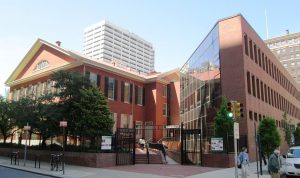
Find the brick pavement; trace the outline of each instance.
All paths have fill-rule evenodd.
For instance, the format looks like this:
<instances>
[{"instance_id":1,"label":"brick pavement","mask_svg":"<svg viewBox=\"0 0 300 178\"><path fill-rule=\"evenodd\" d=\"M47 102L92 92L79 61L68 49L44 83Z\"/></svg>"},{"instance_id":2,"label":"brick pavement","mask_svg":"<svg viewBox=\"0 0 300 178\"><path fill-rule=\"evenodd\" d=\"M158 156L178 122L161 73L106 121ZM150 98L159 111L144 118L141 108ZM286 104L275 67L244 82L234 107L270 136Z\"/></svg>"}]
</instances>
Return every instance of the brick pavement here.
<instances>
[{"instance_id":1,"label":"brick pavement","mask_svg":"<svg viewBox=\"0 0 300 178\"><path fill-rule=\"evenodd\" d=\"M201 167L199 166L184 166L177 164L178 165L172 164L172 165L152 164L138 164L134 165L122 166L118 166L107 168L104 169L108 169L122 171L149 174L162 176L175 177L180 178L204 173L221 169L219 168Z\"/></svg>"}]
</instances>

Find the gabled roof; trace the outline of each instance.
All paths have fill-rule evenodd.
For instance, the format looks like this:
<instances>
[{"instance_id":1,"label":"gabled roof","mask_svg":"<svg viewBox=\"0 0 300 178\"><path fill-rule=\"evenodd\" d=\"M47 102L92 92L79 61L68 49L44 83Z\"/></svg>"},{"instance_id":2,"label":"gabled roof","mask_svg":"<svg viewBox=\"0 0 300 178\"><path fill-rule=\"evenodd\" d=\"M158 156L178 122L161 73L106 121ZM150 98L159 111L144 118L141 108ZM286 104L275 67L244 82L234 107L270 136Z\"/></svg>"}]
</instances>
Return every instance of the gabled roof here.
<instances>
[{"instance_id":1,"label":"gabled roof","mask_svg":"<svg viewBox=\"0 0 300 178\"><path fill-rule=\"evenodd\" d=\"M7 85L11 82L15 80L16 80L19 75L30 61L38 51L43 44L48 46L58 51L59 51L64 54L70 56L70 55L67 50L64 49L41 39L37 39L36 41L31 48L24 57L12 73L6 81L5 84Z\"/></svg>"},{"instance_id":2,"label":"gabled roof","mask_svg":"<svg viewBox=\"0 0 300 178\"><path fill-rule=\"evenodd\" d=\"M19 64L6 81L5 84L9 86L13 86L24 82L29 81L44 75L48 75L51 71L46 71L40 74L34 75L30 77L23 79L17 79L20 74L26 66L38 51L43 44L66 55L70 57L75 60L74 64L79 65L87 64L88 65L99 68L102 70L106 71L137 80L137 81L146 82L160 81L161 82L166 83L170 81L179 81L179 69L177 68L167 72L163 73L157 73L149 75L142 75L138 73L127 68L121 67L116 66L114 63L110 63L99 60L94 59L74 51L69 50L48 42L41 39L37 39L37 40ZM56 69L59 70L65 69L63 66ZM74 65L69 65L69 67L76 66Z\"/></svg>"}]
</instances>

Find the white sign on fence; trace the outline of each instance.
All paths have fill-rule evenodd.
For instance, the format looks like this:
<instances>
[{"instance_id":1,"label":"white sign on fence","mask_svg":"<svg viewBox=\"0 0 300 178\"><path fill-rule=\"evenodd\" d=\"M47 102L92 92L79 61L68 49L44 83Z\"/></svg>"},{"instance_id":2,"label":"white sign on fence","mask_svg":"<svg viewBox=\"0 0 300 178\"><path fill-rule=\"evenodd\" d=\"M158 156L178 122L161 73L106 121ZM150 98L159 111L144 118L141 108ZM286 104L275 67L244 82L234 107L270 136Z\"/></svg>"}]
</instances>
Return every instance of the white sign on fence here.
<instances>
[{"instance_id":1,"label":"white sign on fence","mask_svg":"<svg viewBox=\"0 0 300 178\"><path fill-rule=\"evenodd\" d=\"M102 136L101 149L102 150L111 150L112 138L111 136Z\"/></svg>"},{"instance_id":2,"label":"white sign on fence","mask_svg":"<svg viewBox=\"0 0 300 178\"><path fill-rule=\"evenodd\" d=\"M223 151L223 138L211 138L211 151Z\"/></svg>"}]
</instances>

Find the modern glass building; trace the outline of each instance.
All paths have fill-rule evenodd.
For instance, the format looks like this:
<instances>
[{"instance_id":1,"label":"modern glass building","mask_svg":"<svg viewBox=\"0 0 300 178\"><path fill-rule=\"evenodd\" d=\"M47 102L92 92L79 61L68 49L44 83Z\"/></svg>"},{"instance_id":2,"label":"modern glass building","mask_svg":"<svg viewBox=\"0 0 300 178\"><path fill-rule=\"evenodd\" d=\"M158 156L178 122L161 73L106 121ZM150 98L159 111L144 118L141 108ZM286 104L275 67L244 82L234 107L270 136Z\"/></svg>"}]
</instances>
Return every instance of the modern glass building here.
<instances>
[{"instance_id":1,"label":"modern glass building","mask_svg":"<svg viewBox=\"0 0 300 178\"><path fill-rule=\"evenodd\" d=\"M206 140L203 136L207 135L213 129L207 120L212 118L208 116L213 116L215 112L211 109L217 107L221 97L220 70L219 43L218 24L214 26L214 27L194 52L189 59L184 65L181 70L181 74L180 81L181 85L180 100L180 115L185 129L195 129L200 128L202 133L202 139ZM195 140L200 138L194 138L191 134L191 138L187 138L188 149L195 150L194 145ZM194 158L193 162L198 163L202 158ZM199 144L197 150L200 150Z\"/></svg>"},{"instance_id":2,"label":"modern glass building","mask_svg":"<svg viewBox=\"0 0 300 178\"><path fill-rule=\"evenodd\" d=\"M199 151L202 155L197 155L189 154L189 160L194 163L206 166L228 167L233 165L233 154L216 154L212 151L211 146L210 137L214 137L214 121L220 105L222 96L225 96L229 101L232 100L243 103L243 116L237 119L239 126L240 134L239 147L246 146L248 149L251 161L255 161L255 137L254 130L259 124L261 120L268 116L274 118L277 127L281 135L282 140L280 148L282 152L287 151L288 144L284 142L284 130L282 114L287 113L292 125L296 125L300 120L300 88L289 73L284 67L276 58L264 42L245 19L242 15L238 15L219 20L181 69L180 84L180 117L185 129L201 129L200 136L191 135L184 139L184 146L192 152ZM199 139L201 139L201 144L197 144ZM227 146L224 139L224 147ZM223 138L227 137L225 132Z\"/></svg>"}]
</instances>

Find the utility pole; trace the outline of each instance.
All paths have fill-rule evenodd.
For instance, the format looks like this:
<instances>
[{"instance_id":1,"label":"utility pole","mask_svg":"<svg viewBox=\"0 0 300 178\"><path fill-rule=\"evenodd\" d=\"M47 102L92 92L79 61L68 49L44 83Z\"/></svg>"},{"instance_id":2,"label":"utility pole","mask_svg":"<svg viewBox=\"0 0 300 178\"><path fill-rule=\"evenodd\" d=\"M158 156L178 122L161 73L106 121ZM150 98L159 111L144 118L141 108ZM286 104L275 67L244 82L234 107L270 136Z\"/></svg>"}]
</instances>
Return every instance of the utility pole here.
<instances>
[{"instance_id":1,"label":"utility pole","mask_svg":"<svg viewBox=\"0 0 300 178\"><path fill-rule=\"evenodd\" d=\"M28 134L28 130L32 129L31 128L28 124L28 121L26 126L24 126L24 130L26 131L25 142L24 158L24 166L26 166L26 162L27 150L27 144Z\"/></svg>"}]
</instances>

